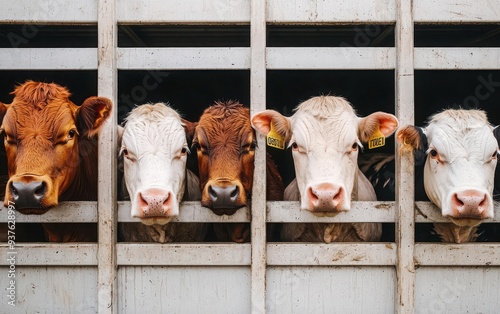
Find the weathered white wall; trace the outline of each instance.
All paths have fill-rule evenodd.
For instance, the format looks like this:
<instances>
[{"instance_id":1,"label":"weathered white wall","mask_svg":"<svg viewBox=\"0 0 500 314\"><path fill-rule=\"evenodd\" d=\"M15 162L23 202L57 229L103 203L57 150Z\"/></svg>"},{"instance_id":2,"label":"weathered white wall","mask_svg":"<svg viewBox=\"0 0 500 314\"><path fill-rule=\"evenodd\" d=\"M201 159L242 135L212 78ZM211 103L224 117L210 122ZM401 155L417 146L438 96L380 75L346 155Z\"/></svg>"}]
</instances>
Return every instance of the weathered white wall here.
<instances>
[{"instance_id":1,"label":"weathered white wall","mask_svg":"<svg viewBox=\"0 0 500 314\"><path fill-rule=\"evenodd\" d=\"M118 313L205 313L209 314L218 313L250 313L250 267L164 267L146 266L144 267L120 267L118 271L118 297L119 301L118 308Z\"/></svg>"},{"instance_id":2,"label":"weathered white wall","mask_svg":"<svg viewBox=\"0 0 500 314\"><path fill-rule=\"evenodd\" d=\"M27 267L17 266L16 269L16 306L13 307L7 304L8 300L5 289L9 286L8 267L0 267L0 290L2 293L0 309L0 313L49 313L53 314L60 313L97 313L97 267L32 267L34 266Z\"/></svg>"},{"instance_id":3,"label":"weathered white wall","mask_svg":"<svg viewBox=\"0 0 500 314\"><path fill-rule=\"evenodd\" d=\"M394 312L395 278L395 267L312 267L269 267L267 273L267 313L299 314L306 313L356 313L385 314Z\"/></svg>"}]
</instances>

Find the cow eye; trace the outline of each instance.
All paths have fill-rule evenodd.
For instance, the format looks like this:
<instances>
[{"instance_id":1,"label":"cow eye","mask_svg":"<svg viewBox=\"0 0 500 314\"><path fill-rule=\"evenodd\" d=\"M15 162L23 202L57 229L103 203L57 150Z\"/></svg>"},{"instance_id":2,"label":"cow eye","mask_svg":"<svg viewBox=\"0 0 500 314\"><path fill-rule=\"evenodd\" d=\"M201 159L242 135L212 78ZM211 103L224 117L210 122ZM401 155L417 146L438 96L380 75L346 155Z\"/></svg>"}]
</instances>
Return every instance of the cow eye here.
<instances>
[{"instance_id":1,"label":"cow eye","mask_svg":"<svg viewBox=\"0 0 500 314\"><path fill-rule=\"evenodd\" d=\"M252 142L250 146L251 151L252 150L256 150L255 149L257 146L257 142Z\"/></svg>"},{"instance_id":2,"label":"cow eye","mask_svg":"<svg viewBox=\"0 0 500 314\"><path fill-rule=\"evenodd\" d=\"M292 148L292 150L298 151L298 147L299 148L297 143L295 142L293 142L291 146Z\"/></svg>"},{"instance_id":3,"label":"cow eye","mask_svg":"<svg viewBox=\"0 0 500 314\"><path fill-rule=\"evenodd\" d=\"M436 158L438 157L438 153L435 149L431 149L433 150L430 150L429 155L430 153L431 158Z\"/></svg>"},{"instance_id":4,"label":"cow eye","mask_svg":"<svg viewBox=\"0 0 500 314\"><path fill-rule=\"evenodd\" d=\"M354 143L351 148L353 152L354 151L357 151L358 149L358 144L356 143Z\"/></svg>"},{"instance_id":5,"label":"cow eye","mask_svg":"<svg viewBox=\"0 0 500 314\"><path fill-rule=\"evenodd\" d=\"M497 157L499 153L499 151L495 151L492 156L492 159L497 159Z\"/></svg>"},{"instance_id":6,"label":"cow eye","mask_svg":"<svg viewBox=\"0 0 500 314\"><path fill-rule=\"evenodd\" d=\"M126 148L122 148L122 152L123 156L127 157L128 155L129 154L127 149Z\"/></svg>"},{"instance_id":7,"label":"cow eye","mask_svg":"<svg viewBox=\"0 0 500 314\"><path fill-rule=\"evenodd\" d=\"M69 131L68 136L69 139L73 139L76 134L76 131L72 129L72 130Z\"/></svg>"},{"instance_id":8,"label":"cow eye","mask_svg":"<svg viewBox=\"0 0 500 314\"><path fill-rule=\"evenodd\" d=\"M181 150L181 155L185 155L191 152L189 150L187 147L183 147Z\"/></svg>"}]
</instances>

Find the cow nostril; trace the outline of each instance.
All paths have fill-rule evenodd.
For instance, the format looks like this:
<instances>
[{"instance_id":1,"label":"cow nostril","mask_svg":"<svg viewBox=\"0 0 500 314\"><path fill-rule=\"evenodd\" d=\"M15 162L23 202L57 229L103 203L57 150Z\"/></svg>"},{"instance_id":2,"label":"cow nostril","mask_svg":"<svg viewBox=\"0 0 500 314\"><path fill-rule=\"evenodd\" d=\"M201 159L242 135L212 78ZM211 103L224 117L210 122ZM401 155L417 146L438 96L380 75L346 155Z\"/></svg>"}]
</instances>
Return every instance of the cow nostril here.
<instances>
[{"instance_id":1,"label":"cow nostril","mask_svg":"<svg viewBox=\"0 0 500 314\"><path fill-rule=\"evenodd\" d=\"M312 201L318 200L318 193L316 189L310 188L309 187L308 193L309 191L309 196Z\"/></svg>"},{"instance_id":2,"label":"cow nostril","mask_svg":"<svg viewBox=\"0 0 500 314\"><path fill-rule=\"evenodd\" d=\"M212 200L213 201L217 200L218 196L216 192L211 185L209 186L208 187L208 192L210 196L210 197Z\"/></svg>"},{"instance_id":3,"label":"cow nostril","mask_svg":"<svg viewBox=\"0 0 500 314\"><path fill-rule=\"evenodd\" d=\"M12 182L11 181L10 186L11 193L15 201L19 198L19 194L17 189L14 186Z\"/></svg>"},{"instance_id":4,"label":"cow nostril","mask_svg":"<svg viewBox=\"0 0 500 314\"><path fill-rule=\"evenodd\" d=\"M46 186L45 182L40 182L39 187L36 187L35 191L34 189L34 194L36 198L40 199L44 197L46 192Z\"/></svg>"},{"instance_id":5,"label":"cow nostril","mask_svg":"<svg viewBox=\"0 0 500 314\"><path fill-rule=\"evenodd\" d=\"M239 190L238 186L234 186L233 192L232 190L230 194L230 199L233 201L237 200L236 199L239 195Z\"/></svg>"},{"instance_id":6,"label":"cow nostril","mask_svg":"<svg viewBox=\"0 0 500 314\"><path fill-rule=\"evenodd\" d=\"M144 198L142 193L140 191L138 196L140 204L142 206L148 206L148 201Z\"/></svg>"},{"instance_id":7,"label":"cow nostril","mask_svg":"<svg viewBox=\"0 0 500 314\"><path fill-rule=\"evenodd\" d=\"M487 206L487 198L488 197L484 196L479 205L479 207L482 207Z\"/></svg>"},{"instance_id":8,"label":"cow nostril","mask_svg":"<svg viewBox=\"0 0 500 314\"><path fill-rule=\"evenodd\" d=\"M458 197L457 193L456 193L453 195L455 203L459 206L463 206L465 205L463 201Z\"/></svg>"}]
</instances>

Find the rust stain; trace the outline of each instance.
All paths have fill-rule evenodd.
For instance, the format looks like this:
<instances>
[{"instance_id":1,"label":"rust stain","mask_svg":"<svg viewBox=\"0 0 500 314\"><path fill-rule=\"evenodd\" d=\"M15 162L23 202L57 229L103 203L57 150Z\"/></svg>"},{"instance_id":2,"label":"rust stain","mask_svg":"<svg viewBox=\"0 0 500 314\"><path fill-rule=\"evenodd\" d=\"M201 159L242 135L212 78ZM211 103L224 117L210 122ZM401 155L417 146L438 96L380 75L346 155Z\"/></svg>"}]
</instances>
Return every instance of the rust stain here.
<instances>
[{"instance_id":1,"label":"rust stain","mask_svg":"<svg viewBox=\"0 0 500 314\"><path fill-rule=\"evenodd\" d=\"M379 204L375 205L375 208L380 209L387 209L387 210L391 209L391 205L386 203L381 203L383 204Z\"/></svg>"},{"instance_id":2,"label":"rust stain","mask_svg":"<svg viewBox=\"0 0 500 314\"><path fill-rule=\"evenodd\" d=\"M347 254L341 251L338 251L334 256L332 260L333 261L337 261L345 257Z\"/></svg>"},{"instance_id":3,"label":"rust stain","mask_svg":"<svg viewBox=\"0 0 500 314\"><path fill-rule=\"evenodd\" d=\"M365 257L364 253L363 255L359 255L352 258L353 261L360 261L364 259Z\"/></svg>"}]
</instances>

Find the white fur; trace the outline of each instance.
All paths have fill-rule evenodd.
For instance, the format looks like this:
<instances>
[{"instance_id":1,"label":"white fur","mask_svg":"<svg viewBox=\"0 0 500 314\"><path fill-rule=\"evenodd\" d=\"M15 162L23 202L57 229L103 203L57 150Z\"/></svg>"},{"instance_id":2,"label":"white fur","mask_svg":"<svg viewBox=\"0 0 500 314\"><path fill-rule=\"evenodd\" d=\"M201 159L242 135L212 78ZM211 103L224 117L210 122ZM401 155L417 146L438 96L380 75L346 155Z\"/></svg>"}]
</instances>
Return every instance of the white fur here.
<instances>
[{"instance_id":1,"label":"white fur","mask_svg":"<svg viewBox=\"0 0 500 314\"><path fill-rule=\"evenodd\" d=\"M443 217L452 214L451 205L451 196L460 191L471 189L483 192L487 195L489 206L486 212L488 217L493 217L493 205L492 196L494 184L494 174L497 160L492 158L492 154L498 150L498 144L492 132L493 128L489 125L485 112L478 110L447 110L433 116L424 133L426 134L430 150L435 149L443 162L439 162L428 155L424 170L424 185L426 193L431 201L442 210Z\"/></svg>"},{"instance_id":2,"label":"white fur","mask_svg":"<svg viewBox=\"0 0 500 314\"><path fill-rule=\"evenodd\" d=\"M308 188L314 185L323 183L334 184L343 188L346 196L336 210L331 212L314 212L318 215L328 215L335 214L340 210L349 210L351 206L351 200L376 201L376 195L373 187L363 173L358 169L357 162L358 150L351 150L354 143L361 145L358 135L366 130L361 130L363 124L362 119L357 117L355 112L351 106L343 97L322 96L309 99L298 106L294 115L290 118L282 116L278 113L268 111L254 117L255 126L261 132L268 130L265 115L272 114L278 119L286 119L289 123L282 123L285 133L291 134L290 145L297 144L299 149L292 149L296 178L285 190L284 200L300 200L302 209L311 210L308 193ZM381 223L367 223L335 224L290 224L284 225L281 234L283 241L323 241L327 243L335 241L378 241L381 236ZM391 115L394 130L397 125L397 119Z\"/></svg>"},{"instance_id":3,"label":"white fur","mask_svg":"<svg viewBox=\"0 0 500 314\"><path fill-rule=\"evenodd\" d=\"M178 205L184 194L186 179L186 155L181 155L180 151L187 146L185 132L179 115L173 109L161 103L151 105L143 105L134 109L127 118L122 137L122 151L127 150L130 158L124 157L124 177L128 192L131 198L131 215L135 216L138 212L136 199L139 192L149 188L161 188L169 191L174 198L172 204L172 213L179 213ZM163 224L168 222L169 218L161 219L144 219L143 223L150 224L158 223Z\"/></svg>"}]
</instances>

